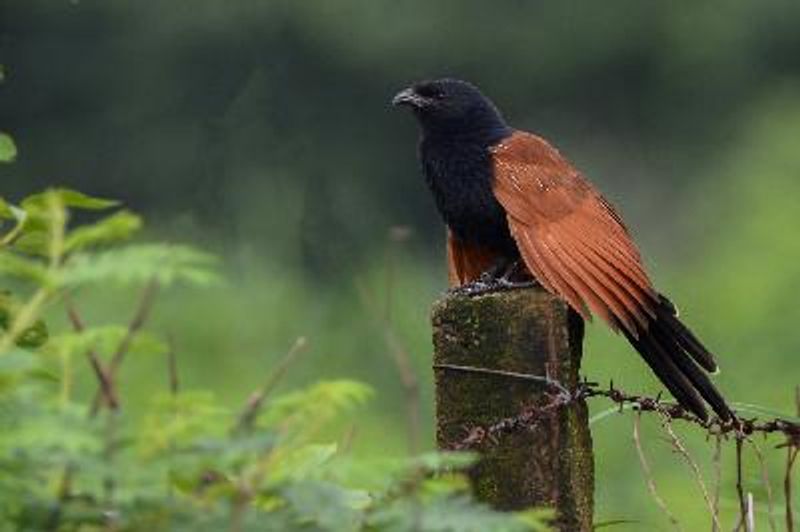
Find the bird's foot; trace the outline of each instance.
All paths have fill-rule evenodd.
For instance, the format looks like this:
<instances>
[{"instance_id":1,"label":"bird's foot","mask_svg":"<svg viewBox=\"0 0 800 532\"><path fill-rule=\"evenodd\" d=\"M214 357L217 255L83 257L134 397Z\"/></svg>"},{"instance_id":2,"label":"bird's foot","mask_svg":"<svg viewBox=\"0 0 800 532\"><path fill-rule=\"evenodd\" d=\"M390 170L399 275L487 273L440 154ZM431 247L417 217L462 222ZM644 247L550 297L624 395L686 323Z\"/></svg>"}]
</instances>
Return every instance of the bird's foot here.
<instances>
[{"instance_id":1,"label":"bird's foot","mask_svg":"<svg viewBox=\"0 0 800 532\"><path fill-rule=\"evenodd\" d=\"M516 280L514 279L520 271L521 265L520 261L515 261L510 264L506 263L501 265L496 265L489 270L483 273L476 281L457 287L451 289L450 292L457 295L475 296L493 292L528 288L537 286L537 282L528 276L522 280Z\"/></svg>"},{"instance_id":2,"label":"bird's foot","mask_svg":"<svg viewBox=\"0 0 800 532\"><path fill-rule=\"evenodd\" d=\"M502 278L497 278L487 282L480 280L449 289L449 293L456 295L471 297L496 292L529 288L539 285L536 281L532 280L526 281L512 281Z\"/></svg>"}]
</instances>

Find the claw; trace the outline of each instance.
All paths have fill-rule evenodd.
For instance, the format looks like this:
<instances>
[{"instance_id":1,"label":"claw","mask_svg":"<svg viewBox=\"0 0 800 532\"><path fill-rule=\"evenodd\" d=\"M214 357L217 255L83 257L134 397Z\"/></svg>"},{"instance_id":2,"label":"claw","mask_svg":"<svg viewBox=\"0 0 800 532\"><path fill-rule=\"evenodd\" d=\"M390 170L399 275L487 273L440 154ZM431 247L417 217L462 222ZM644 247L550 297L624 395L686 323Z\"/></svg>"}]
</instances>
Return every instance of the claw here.
<instances>
[{"instance_id":1,"label":"claw","mask_svg":"<svg viewBox=\"0 0 800 532\"><path fill-rule=\"evenodd\" d=\"M517 282L508 280L501 277L493 279L489 283L479 279L477 281L449 289L449 293L463 296L472 297L494 292L529 288L539 285L535 280Z\"/></svg>"},{"instance_id":2,"label":"claw","mask_svg":"<svg viewBox=\"0 0 800 532\"><path fill-rule=\"evenodd\" d=\"M452 294L470 297L498 291L521 289L537 286L539 284L533 279L527 279L523 281L513 281L514 276L519 272L522 265L518 259L512 262L504 261L499 262L480 275L476 281L456 287L452 288L447 292Z\"/></svg>"}]
</instances>

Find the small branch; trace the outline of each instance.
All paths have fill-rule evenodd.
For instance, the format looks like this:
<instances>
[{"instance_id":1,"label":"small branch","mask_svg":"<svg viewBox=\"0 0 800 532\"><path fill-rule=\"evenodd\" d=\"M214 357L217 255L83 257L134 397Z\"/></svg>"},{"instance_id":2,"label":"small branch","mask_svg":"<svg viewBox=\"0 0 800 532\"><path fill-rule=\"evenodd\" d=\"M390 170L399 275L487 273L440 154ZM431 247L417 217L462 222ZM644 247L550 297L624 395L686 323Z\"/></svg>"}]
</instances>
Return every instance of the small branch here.
<instances>
[{"instance_id":1,"label":"small branch","mask_svg":"<svg viewBox=\"0 0 800 532\"><path fill-rule=\"evenodd\" d=\"M58 531L61 523L61 518L63 514L64 507L69 501L72 494L72 481L74 470L73 465L66 465L63 471L59 485L56 503L50 511L45 529L49 531Z\"/></svg>"},{"instance_id":2,"label":"small branch","mask_svg":"<svg viewBox=\"0 0 800 532\"><path fill-rule=\"evenodd\" d=\"M770 528L773 532L777 532L777 525L775 519L774 498L771 483L769 477L768 469L762 452L760 448L752 438L748 438L748 442L750 443L759 463L762 479L764 484L767 497L768 511L768 517Z\"/></svg>"},{"instance_id":3,"label":"small branch","mask_svg":"<svg viewBox=\"0 0 800 532\"><path fill-rule=\"evenodd\" d=\"M256 418L265 399L282 379L285 375L291 365L297 357L307 346L307 342L305 337L298 337L292 346L268 377L265 383L249 397L243 410L239 417L239 420L236 427L237 430L249 430L252 426Z\"/></svg>"},{"instance_id":4,"label":"small branch","mask_svg":"<svg viewBox=\"0 0 800 532\"><path fill-rule=\"evenodd\" d=\"M156 297L159 286L157 280L153 279L148 283L143 290L135 313L128 325L127 331L116 351L112 357L109 368L112 379L119 368L133 341L136 335L141 329L148 318Z\"/></svg>"},{"instance_id":5,"label":"small branch","mask_svg":"<svg viewBox=\"0 0 800 532\"><path fill-rule=\"evenodd\" d=\"M397 369L401 384L404 392L407 412L408 448L410 454L414 455L418 453L420 445L421 424L420 419L420 400L419 383L411 361L411 357L391 325L386 314L382 314L379 310L374 297L370 293L366 285L361 282L357 282L356 287L362 302L374 319L378 320L383 331L386 344L392 361Z\"/></svg>"},{"instance_id":6,"label":"small branch","mask_svg":"<svg viewBox=\"0 0 800 532\"><path fill-rule=\"evenodd\" d=\"M715 449L712 459L714 470L714 490L713 501L712 524L712 532L722 532L718 525L719 521L719 508L722 479L721 457L722 447L722 437L718 435L715 438Z\"/></svg>"},{"instance_id":7,"label":"small branch","mask_svg":"<svg viewBox=\"0 0 800 532\"><path fill-rule=\"evenodd\" d=\"M118 399L113 384L104 370L97 354L94 350L90 349L86 351L86 356L91 366L100 386L100 391L106 404L110 409L115 410L118 408ZM69 319L75 331L79 333L85 331L85 325L76 307L69 294L65 294L64 299L65 305Z\"/></svg>"},{"instance_id":8,"label":"small branch","mask_svg":"<svg viewBox=\"0 0 800 532\"><path fill-rule=\"evenodd\" d=\"M172 396L177 396L179 391L179 375L178 371L174 337L170 334L167 339L168 343L168 350L167 354L169 379L169 388Z\"/></svg>"},{"instance_id":9,"label":"small branch","mask_svg":"<svg viewBox=\"0 0 800 532\"><path fill-rule=\"evenodd\" d=\"M670 419L662 417L662 426L668 434L674 447L685 460L690 467L700 487L703 496L711 512L714 523L717 528L721 528L715 509L714 504L710 496L699 467L686 448L682 441L673 430Z\"/></svg>"},{"instance_id":10,"label":"small branch","mask_svg":"<svg viewBox=\"0 0 800 532\"><path fill-rule=\"evenodd\" d=\"M156 297L158 291L159 285L157 280L151 279L142 291L137 308L128 326L126 333L112 357L108 366L107 375L113 389L115 389L115 382L116 374L135 337L141 329L148 318ZM101 394L98 392L95 396L90 412L91 417L96 415L101 405Z\"/></svg>"},{"instance_id":11,"label":"small branch","mask_svg":"<svg viewBox=\"0 0 800 532\"><path fill-rule=\"evenodd\" d=\"M676 529L682 530L677 518L671 513L666 504L659 494L657 489L652 471L647 460L641 443L640 432L640 428L641 412L637 412L634 417L633 430L633 440L648 489L653 499L659 507Z\"/></svg>"},{"instance_id":12,"label":"small branch","mask_svg":"<svg viewBox=\"0 0 800 532\"><path fill-rule=\"evenodd\" d=\"M785 518L788 532L794 532L794 525L792 483L792 471L799 452L800 452L800 448L792 446L787 447L787 461L784 478L785 512Z\"/></svg>"},{"instance_id":13,"label":"small branch","mask_svg":"<svg viewBox=\"0 0 800 532\"><path fill-rule=\"evenodd\" d=\"M739 521L735 530L739 530L741 526L745 523L747 510L743 487L742 476L742 439L738 436L736 439L736 468L737 478L736 487L740 512Z\"/></svg>"}]
</instances>

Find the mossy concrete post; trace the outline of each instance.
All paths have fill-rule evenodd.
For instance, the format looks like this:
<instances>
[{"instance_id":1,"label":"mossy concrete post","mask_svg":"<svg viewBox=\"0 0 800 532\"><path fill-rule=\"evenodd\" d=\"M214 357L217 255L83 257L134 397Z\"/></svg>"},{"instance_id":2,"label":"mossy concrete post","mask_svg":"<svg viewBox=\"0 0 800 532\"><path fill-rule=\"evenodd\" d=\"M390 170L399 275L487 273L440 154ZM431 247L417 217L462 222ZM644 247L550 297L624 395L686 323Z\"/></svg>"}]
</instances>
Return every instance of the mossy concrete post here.
<instances>
[{"instance_id":1,"label":"mossy concrete post","mask_svg":"<svg viewBox=\"0 0 800 532\"><path fill-rule=\"evenodd\" d=\"M477 427L485 429L504 419L518 416L523 409L552 404L553 390L540 382L512 376L453 369L455 365L548 377L571 391L578 385L584 323L562 301L538 287L471 296L450 294L435 304L432 315L436 396L437 440L440 449L447 450L461 448L466 436ZM481 454L481 459L470 473L473 487L478 498L499 509L510 510L547 506L555 509L557 529L573 531L592 530L594 477L592 446L586 402L579 400L557 408L547 408L531 427L506 431L471 448Z\"/></svg>"}]
</instances>

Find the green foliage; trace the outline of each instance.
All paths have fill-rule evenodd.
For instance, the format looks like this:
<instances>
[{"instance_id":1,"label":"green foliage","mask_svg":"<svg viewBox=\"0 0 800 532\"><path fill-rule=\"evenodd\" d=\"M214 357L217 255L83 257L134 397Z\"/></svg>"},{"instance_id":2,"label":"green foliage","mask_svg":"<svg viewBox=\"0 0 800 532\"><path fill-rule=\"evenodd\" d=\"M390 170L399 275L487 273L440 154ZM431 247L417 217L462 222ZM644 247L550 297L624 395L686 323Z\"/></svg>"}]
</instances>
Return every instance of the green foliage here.
<instances>
[{"instance_id":1,"label":"green foliage","mask_svg":"<svg viewBox=\"0 0 800 532\"><path fill-rule=\"evenodd\" d=\"M4 163L13 162L17 155L17 148L12 138L8 134L0 132L0 163Z\"/></svg>"},{"instance_id":2,"label":"green foliage","mask_svg":"<svg viewBox=\"0 0 800 532\"><path fill-rule=\"evenodd\" d=\"M215 262L214 257L188 246L180 245L148 244L124 246L97 253L77 253L65 267L63 281L66 285L75 286L100 282L115 282L127 285L139 283L153 279L164 285L169 285L179 281L200 285L206 285L218 279L211 268Z\"/></svg>"},{"instance_id":3,"label":"green foliage","mask_svg":"<svg viewBox=\"0 0 800 532\"><path fill-rule=\"evenodd\" d=\"M290 530L429 530L433 531L544 530L551 515L545 512L501 513L473 501L461 471L476 459L468 454L429 454L402 460L385 458L382 464L364 462L319 437L341 417L358 410L374 393L368 386L348 379L323 381L272 398L264 388L240 412L226 407L208 391L171 389L152 397L140 416L132 416L113 374L124 353L169 357L170 345L151 332L143 329L149 299L143 296L137 319L127 326L112 324L86 327L70 294L114 283L145 286L143 294L152 294L151 288L180 282L204 286L215 279L213 257L187 246L124 243L142 225L138 216L123 210L73 228L69 225L71 210L102 210L118 204L60 188L25 198L18 206L0 202L0 216L10 223L0 245L0 271L18 295L0 293L0 522L0 530ZM92 376L103 371L121 407L112 408L99 401L100 411L74 390L79 375ZM74 330L48 330L40 316L48 309L58 309L63 303L71 313ZM93 364L83 364L85 354Z\"/></svg>"}]
</instances>

